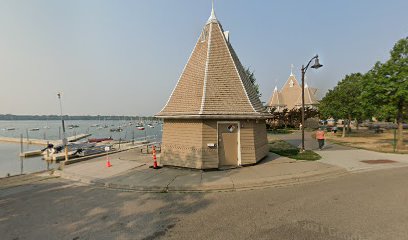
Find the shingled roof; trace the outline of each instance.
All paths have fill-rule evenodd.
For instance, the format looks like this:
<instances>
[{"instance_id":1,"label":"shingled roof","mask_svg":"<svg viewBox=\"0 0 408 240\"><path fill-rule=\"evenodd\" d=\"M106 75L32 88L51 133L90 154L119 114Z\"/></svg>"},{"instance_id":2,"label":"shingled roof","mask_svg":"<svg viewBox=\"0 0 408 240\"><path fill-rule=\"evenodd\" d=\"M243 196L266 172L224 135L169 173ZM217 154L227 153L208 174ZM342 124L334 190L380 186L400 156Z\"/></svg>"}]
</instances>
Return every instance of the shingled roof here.
<instances>
[{"instance_id":1,"label":"shingled roof","mask_svg":"<svg viewBox=\"0 0 408 240\"><path fill-rule=\"evenodd\" d=\"M301 107L302 100L301 96L302 88L295 76L292 72L284 85L280 91L275 87L274 91L270 100L269 101L267 106L271 108L274 107L279 110L285 108L289 109ZM309 87L306 82L305 87L305 105L310 106L314 106L319 104L319 103L315 95L318 89Z\"/></svg>"},{"instance_id":2,"label":"shingled roof","mask_svg":"<svg viewBox=\"0 0 408 240\"><path fill-rule=\"evenodd\" d=\"M314 94L317 91L313 88L309 88L307 84L306 83L304 91L305 101L304 99L305 106L309 106L318 105L319 103ZM302 100L301 95L300 95L296 102L296 106L302 107Z\"/></svg>"},{"instance_id":3,"label":"shingled roof","mask_svg":"<svg viewBox=\"0 0 408 240\"><path fill-rule=\"evenodd\" d=\"M284 102L283 102L281 94L278 90L276 86L275 87L275 88L272 96L268 103L268 106L277 107L281 107L285 106Z\"/></svg>"},{"instance_id":4,"label":"shingled roof","mask_svg":"<svg viewBox=\"0 0 408 240\"><path fill-rule=\"evenodd\" d=\"M228 33L224 32L221 25L217 19L213 9L211 15L202 31L191 55L168 101L164 107L156 116L163 118L260 118L265 116L266 112L255 90L254 86L250 81L245 73L244 69L230 43L228 38Z\"/></svg>"}]
</instances>

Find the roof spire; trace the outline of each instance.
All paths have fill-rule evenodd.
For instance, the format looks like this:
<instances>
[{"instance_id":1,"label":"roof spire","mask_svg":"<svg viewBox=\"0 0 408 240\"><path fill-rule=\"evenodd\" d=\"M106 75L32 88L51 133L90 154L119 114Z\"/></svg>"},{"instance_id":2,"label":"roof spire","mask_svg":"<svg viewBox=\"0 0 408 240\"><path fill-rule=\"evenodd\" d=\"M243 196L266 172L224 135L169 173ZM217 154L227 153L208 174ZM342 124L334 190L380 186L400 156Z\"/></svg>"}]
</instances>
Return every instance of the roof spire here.
<instances>
[{"instance_id":1,"label":"roof spire","mask_svg":"<svg viewBox=\"0 0 408 240\"><path fill-rule=\"evenodd\" d=\"M305 76L305 88L308 88L308 78L309 77Z\"/></svg>"},{"instance_id":2,"label":"roof spire","mask_svg":"<svg viewBox=\"0 0 408 240\"><path fill-rule=\"evenodd\" d=\"M214 0L212 0L212 7L211 14L207 22L207 24L214 22L218 22L218 21L215 14L214 7Z\"/></svg>"},{"instance_id":3,"label":"roof spire","mask_svg":"<svg viewBox=\"0 0 408 240\"><path fill-rule=\"evenodd\" d=\"M291 64L291 71L290 76L294 76L293 71L294 66L295 65Z\"/></svg>"}]
</instances>

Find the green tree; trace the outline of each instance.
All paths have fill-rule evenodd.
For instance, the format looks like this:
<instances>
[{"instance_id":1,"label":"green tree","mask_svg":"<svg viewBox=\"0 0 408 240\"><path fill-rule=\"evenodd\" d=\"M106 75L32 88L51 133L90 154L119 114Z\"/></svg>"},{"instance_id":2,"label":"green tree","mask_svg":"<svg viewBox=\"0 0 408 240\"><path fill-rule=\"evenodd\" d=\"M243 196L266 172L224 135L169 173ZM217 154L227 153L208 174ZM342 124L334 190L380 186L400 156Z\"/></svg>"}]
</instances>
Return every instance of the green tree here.
<instances>
[{"instance_id":1,"label":"green tree","mask_svg":"<svg viewBox=\"0 0 408 240\"><path fill-rule=\"evenodd\" d=\"M346 75L344 79L340 81L334 89L329 91L321 101L319 107L320 112L322 117L329 118L327 117L332 117L336 119L345 119L347 127L351 132L350 124L351 120L355 119L357 123L363 119L365 112L364 108L361 103L361 95L362 91L363 75L359 73L353 73L355 74ZM343 138L345 135L345 128L343 128Z\"/></svg>"},{"instance_id":2,"label":"green tree","mask_svg":"<svg viewBox=\"0 0 408 240\"><path fill-rule=\"evenodd\" d=\"M390 59L384 63L377 62L373 68L366 75L364 83L364 90L362 96L367 105L373 106L375 110L374 114L375 116L386 120L392 118L396 120L398 126L397 141L397 148L399 149L403 147L403 123L404 119L407 119L408 97L408 36L398 41L390 52Z\"/></svg>"},{"instance_id":3,"label":"green tree","mask_svg":"<svg viewBox=\"0 0 408 240\"><path fill-rule=\"evenodd\" d=\"M250 70L249 67L244 69L246 74L253 85L254 88L259 98L260 97L263 95L261 94L259 89L259 85L260 84L256 83L256 78L254 74L255 72Z\"/></svg>"}]
</instances>

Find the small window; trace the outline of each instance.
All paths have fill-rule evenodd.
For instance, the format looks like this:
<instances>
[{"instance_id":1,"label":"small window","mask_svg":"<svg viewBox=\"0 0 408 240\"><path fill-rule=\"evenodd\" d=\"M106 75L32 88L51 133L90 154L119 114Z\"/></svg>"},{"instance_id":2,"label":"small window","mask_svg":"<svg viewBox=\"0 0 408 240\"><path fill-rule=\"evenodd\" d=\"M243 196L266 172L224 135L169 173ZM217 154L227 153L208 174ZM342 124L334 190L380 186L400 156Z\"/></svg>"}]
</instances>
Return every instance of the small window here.
<instances>
[{"instance_id":1,"label":"small window","mask_svg":"<svg viewBox=\"0 0 408 240\"><path fill-rule=\"evenodd\" d=\"M233 125L229 125L227 128L228 131L232 133L235 129L235 126Z\"/></svg>"},{"instance_id":2,"label":"small window","mask_svg":"<svg viewBox=\"0 0 408 240\"><path fill-rule=\"evenodd\" d=\"M203 28L203 30L201 34L200 39L201 42L205 42L206 40L206 38L207 32L205 28Z\"/></svg>"}]
</instances>

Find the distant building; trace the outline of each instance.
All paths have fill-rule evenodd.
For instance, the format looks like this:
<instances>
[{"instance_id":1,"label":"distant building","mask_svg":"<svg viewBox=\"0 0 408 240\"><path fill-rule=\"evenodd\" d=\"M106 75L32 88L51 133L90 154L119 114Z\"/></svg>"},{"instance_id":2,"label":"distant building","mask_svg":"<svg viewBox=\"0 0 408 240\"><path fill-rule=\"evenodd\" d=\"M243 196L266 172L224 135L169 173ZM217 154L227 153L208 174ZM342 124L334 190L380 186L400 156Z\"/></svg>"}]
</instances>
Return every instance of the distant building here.
<instances>
[{"instance_id":1,"label":"distant building","mask_svg":"<svg viewBox=\"0 0 408 240\"><path fill-rule=\"evenodd\" d=\"M290 76L280 91L277 90L279 89L275 86L272 96L268 102L267 106L269 109L276 108L277 111L281 111L286 108L286 109L290 110L294 108L300 108L302 105L302 88L295 76L291 71ZM309 87L306 82L305 87L305 107L309 107L316 108L319 103L315 95L318 89Z\"/></svg>"},{"instance_id":2,"label":"distant building","mask_svg":"<svg viewBox=\"0 0 408 240\"><path fill-rule=\"evenodd\" d=\"M265 120L267 113L229 41L229 33L224 31L213 10L182 73L178 82L165 106L156 116L163 119L162 151L159 162L163 165L168 165L191 168L206 169L253 164L265 157L269 150L267 139Z\"/></svg>"}]
</instances>

